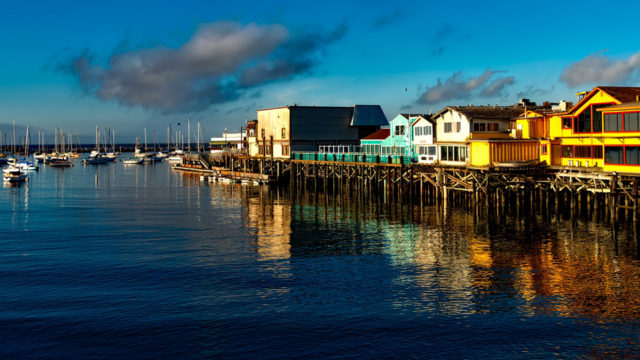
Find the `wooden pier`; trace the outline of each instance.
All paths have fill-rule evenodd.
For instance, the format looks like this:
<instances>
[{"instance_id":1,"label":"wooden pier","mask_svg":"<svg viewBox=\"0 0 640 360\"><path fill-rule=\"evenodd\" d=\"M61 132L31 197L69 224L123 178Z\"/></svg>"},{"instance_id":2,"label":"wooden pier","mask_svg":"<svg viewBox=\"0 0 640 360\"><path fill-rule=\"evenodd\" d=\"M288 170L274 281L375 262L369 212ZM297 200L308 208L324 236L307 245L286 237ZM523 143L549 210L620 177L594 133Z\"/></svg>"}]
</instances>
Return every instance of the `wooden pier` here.
<instances>
[{"instance_id":1,"label":"wooden pier","mask_svg":"<svg viewBox=\"0 0 640 360\"><path fill-rule=\"evenodd\" d=\"M503 209L512 209L516 215L544 212L566 213L572 216L594 216L616 223L622 219L637 222L638 218L638 175L610 173L584 168L533 166L517 168L490 168L464 167L412 164L391 164L257 158L226 154L221 156L207 158L207 166L202 161L203 170L222 176L241 178L255 178L260 176L267 182L288 184L293 191L327 192L347 191L356 196L381 195L392 201L410 204L430 204L459 206L478 212L499 214ZM180 170L192 171L188 168Z\"/></svg>"}]
</instances>

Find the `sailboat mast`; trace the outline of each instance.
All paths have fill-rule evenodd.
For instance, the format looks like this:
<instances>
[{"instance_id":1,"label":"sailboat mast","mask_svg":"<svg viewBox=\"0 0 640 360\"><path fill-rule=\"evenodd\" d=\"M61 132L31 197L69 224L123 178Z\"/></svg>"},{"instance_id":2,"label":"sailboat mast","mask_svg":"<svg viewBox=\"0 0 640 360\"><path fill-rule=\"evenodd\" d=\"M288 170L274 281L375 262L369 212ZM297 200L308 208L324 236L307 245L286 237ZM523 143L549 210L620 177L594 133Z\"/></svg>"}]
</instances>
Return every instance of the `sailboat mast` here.
<instances>
[{"instance_id":1,"label":"sailboat mast","mask_svg":"<svg viewBox=\"0 0 640 360\"><path fill-rule=\"evenodd\" d=\"M190 144L190 117L188 117L188 139L187 150L190 154L191 147L190 149L191 142Z\"/></svg>"},{"instance_id":2,"label":"sailboat mast","mask_svg":"<svg viewBox=\"0 0 640 360\"><path fill-rule=\"evenodd\" d=\"M29 151L28 152L29 140L29 127L28 124L26 128L25 141L25 145L24 152L25 158L28 157Z\"/></svg>"},{"instance_id":3,"label":"sailboat mast","mask_svg":"<svg viewBox=\"0 0 640 360\"><path fill-rule=\"evenodd\" d=\"M147 152L147 135L146 128L144 128L144 132L145 148L145 152Z\"/></svg>"},{"instance_id":4,"label":"sailboat mast","mask_svg":"<svg viewBox=\"0 0 640 360\"><path fill-rule=\"evenodd\" d=\"M16 152L15 143L15 120L14 118L12 125L12 154L16 155L15 154Z\"/></svg>"}]
</instances>

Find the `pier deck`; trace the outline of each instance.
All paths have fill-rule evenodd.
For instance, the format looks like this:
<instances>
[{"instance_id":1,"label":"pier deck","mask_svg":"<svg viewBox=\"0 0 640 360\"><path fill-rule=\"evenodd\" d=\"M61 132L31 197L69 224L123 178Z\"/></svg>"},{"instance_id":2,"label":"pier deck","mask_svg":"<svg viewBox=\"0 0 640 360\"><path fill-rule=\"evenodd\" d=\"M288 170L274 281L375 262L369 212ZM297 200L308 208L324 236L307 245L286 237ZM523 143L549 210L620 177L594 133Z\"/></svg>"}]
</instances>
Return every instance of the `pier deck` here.
<instances>
[{"instance_id":1,"label":"pier deck","mask_svg":"<svg viewBox=\"0 0 640 360\"><path fill-rule=\"evenodd\" d=\"M612 221L617 221L619 213L637 221L639 175L605 172L597 168L586 168L531 166L514 168L454 166L394 163L374 163L370 162L256 158L230 154L208 159L211 168L201 171L190 168L176 168L176 170L190 171L240 179L260 179L265 182L289 184L300 191L318 192L346 188L355 193L379 193L394 197L400 202L429 201L445 204L452 203L474 208L490 208L512 202L518 207L537 203L539 207L556 208L567 208L573 212L603 210Z\"/></svg>"}]
</instances>

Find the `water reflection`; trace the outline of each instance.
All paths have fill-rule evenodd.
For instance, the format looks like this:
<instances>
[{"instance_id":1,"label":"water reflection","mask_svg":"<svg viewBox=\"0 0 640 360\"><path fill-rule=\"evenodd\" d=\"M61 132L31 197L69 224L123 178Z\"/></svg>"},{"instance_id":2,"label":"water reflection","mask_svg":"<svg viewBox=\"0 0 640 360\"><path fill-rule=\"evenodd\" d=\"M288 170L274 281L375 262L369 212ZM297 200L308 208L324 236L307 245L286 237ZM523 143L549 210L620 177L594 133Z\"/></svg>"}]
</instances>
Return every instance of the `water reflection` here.
<instances>
[{"instance_id":1,"label":"water reflection","mask_svg":"<svg viewBox=\"0 0 640 360\"><path fill-rule=\"evenodd\" d=\"M542 216L526 218L476 218L468 212L455 209L444 210L436 207L402 207L376 200L359 201L346 194L300 194L293 196L263 189L243 192L249 233L256 239L256 250L260 259L271 260L305 257L345 255L358 256L376 254L387 256L394 294L394 308L445 314L467 314L517 311L526 315L547 314L565 317L584 317L605 320L627 320L640 318L640 267L637 261L633 230L623 229L617 233L605 224L546 218Z\"/></svg>"}]
</instances>

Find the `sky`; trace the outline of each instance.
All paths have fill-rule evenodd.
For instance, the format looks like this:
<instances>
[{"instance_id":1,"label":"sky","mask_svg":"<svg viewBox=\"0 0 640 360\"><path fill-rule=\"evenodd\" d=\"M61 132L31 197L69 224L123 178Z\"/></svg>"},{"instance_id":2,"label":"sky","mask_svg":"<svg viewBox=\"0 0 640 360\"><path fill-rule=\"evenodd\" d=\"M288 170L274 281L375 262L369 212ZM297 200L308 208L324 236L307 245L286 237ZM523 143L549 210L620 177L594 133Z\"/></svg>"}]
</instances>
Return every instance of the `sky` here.
<instances>
[{"instance_id":1,"label":"sky","mask_svg":"<svg viewBox=\"0 0 640 360\"><path fill-rule=\"evenodd\" d=\"M380 104L389 120L400 112L433 113L448 105L485 104L511 105L523 97L539 102L575 101L575 93L600 85L640 86L640 27L636 26L640 3L620 1L606 10L600 3L585 1L492 2L364 1L132 1L12 1L0 0L0 43L4 48L0 57L0 131L7 132L13 120L20 132L28 125L32 134L42 131L50 140L56 127L81 136L81 142L93 142L96 127L114 129L117 142L128 142L156 130L163 142L168 126L186 132L186 118L204 128L205 137L218 136L225 130L236 133L245 122L255 118L257 109L290 105L349 106L356 104Z\"/></svg>"}]
</instances>

